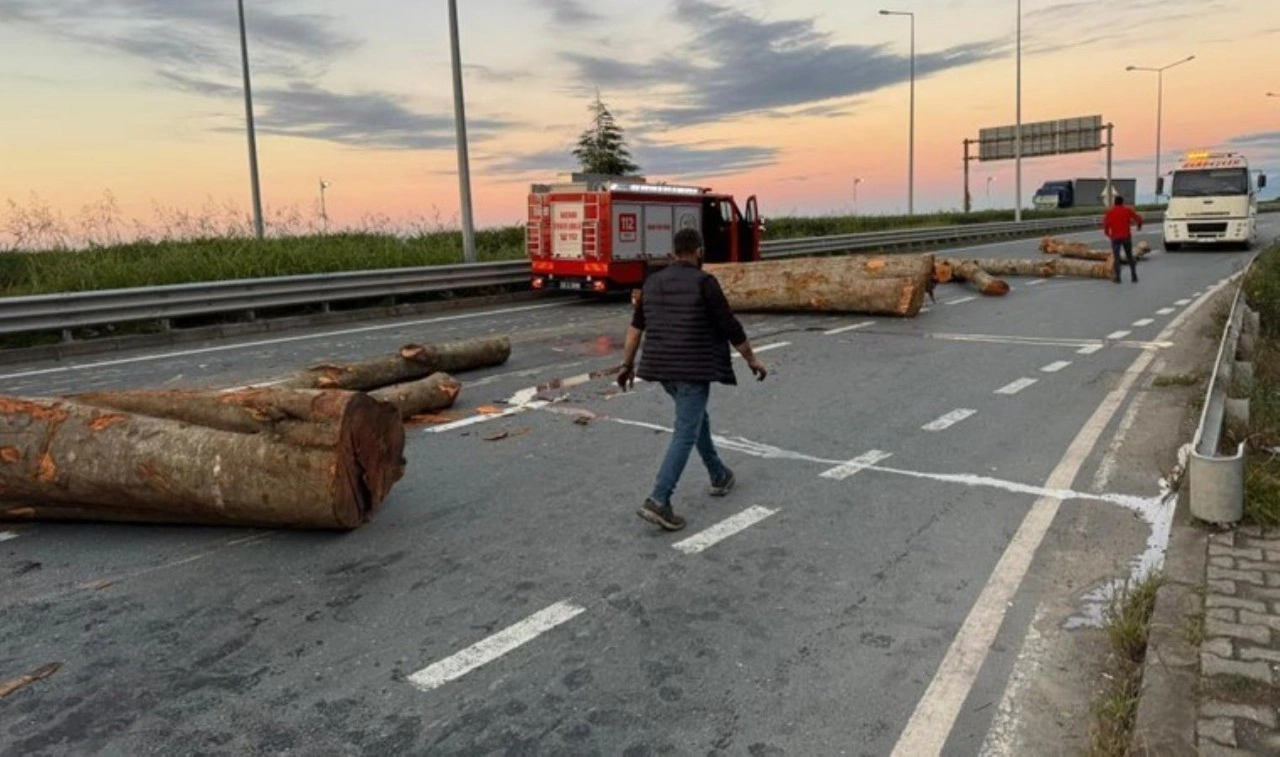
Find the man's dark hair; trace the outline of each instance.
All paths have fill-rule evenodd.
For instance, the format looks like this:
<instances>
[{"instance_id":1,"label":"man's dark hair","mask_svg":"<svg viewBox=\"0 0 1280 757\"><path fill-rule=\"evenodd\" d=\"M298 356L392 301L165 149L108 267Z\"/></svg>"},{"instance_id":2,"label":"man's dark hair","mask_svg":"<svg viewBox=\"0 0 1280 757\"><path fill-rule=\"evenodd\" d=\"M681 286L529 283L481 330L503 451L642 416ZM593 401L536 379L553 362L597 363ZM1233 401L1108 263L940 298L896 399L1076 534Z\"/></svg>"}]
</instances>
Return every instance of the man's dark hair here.
<instances>
[{"instance_id":1,"label":"man's dark hair","mask_svg":"<svg viewBox=\"0 0 1280 757\"><path fill-rule=\"evenodd\" d=\"M702 236L698 230L686 228L681 230L676 233L673 240L674 254L678 256L694 256L703 245L703 240Z\"/></svg>"},{"instance_id":2,"label":"man's dark hair","mask_svg":"<svg viewBox=\"0 0 1280 757\"><path fill-rule=\"evenodd\" d=\"M1121 206L1125 204L1125 200L1123 196L1116 195L1114 201L1114 205Z\"/></svg>"}]
</instances>

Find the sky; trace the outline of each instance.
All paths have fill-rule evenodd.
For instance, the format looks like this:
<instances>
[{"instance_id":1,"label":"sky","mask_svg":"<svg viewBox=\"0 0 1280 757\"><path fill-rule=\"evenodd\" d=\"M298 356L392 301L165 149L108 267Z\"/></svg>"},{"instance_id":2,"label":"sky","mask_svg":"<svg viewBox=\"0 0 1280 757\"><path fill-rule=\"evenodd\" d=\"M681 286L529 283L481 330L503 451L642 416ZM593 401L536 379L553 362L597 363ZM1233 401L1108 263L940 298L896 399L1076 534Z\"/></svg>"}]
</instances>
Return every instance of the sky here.
<instances>
[{"instance_id":1,"label":"sky","mask_svg":"<svg viewBox=\"0 0 1280 757\"><path fill-rule=\"evenodd\" d=\"M624 129L646 177L758 196L763 216L902 212L907 208L911 20L878 14L879 4L866 0L461 0L460 22L475 218L480 227L522 222L529 185L576 168L570 150L589 120L588 105L598 89ZM41 222L40 207L72 224L115 213L152 227L250 213L250 186L235 0L0 0L0 204L0 234ZM328 215L333 225L458 223L459 199L447 6L442 0L245 0L263 198L270 227L318 218L321 176ZM1157 67L1194 55L1196 59L1165 72L1162 137L1165 170L1189 149L1240 150L1280 188L1280 97L1280 69L1259 52L1280 45L1280 3L1237 0L1022 0L1022 121L1098 115L1115 126L1114 176L1139 179L1139 200L1150 199L1156 169L1157 74L1125 71L1127 65ZM915 211L959 209L963 200L962 140L1016 121L1015 0L885 0L915 15ZM1105 152L1023 160L1023 204L1045 180L1105 175ZM1014 206L1013 161L971 162L974 209Z\"/></svg>"}]
</instances>

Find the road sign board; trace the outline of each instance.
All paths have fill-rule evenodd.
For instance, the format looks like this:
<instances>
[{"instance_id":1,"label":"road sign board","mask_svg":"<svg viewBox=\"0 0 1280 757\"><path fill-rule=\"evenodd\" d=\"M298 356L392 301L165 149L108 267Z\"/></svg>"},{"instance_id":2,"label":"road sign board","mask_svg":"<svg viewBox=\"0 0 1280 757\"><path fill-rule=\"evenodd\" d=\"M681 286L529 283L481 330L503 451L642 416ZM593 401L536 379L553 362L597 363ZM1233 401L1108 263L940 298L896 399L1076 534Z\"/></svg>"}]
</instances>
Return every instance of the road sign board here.
<instances>
[{"instance_id":1,"label":"road sign board","mask_svg":"<svg viewBox=\"0 0 1280 757\"><path fill-rule=\"evenodd\" d=\"M1101 115L1022 124L1022 158L1097 151L1105 147L1102 132L1105 127ZM1017 126L1007 126L981 129L979 133L979 161L1010 160L1015 158L1015 140Z\"/></svg>"}]
</instances>

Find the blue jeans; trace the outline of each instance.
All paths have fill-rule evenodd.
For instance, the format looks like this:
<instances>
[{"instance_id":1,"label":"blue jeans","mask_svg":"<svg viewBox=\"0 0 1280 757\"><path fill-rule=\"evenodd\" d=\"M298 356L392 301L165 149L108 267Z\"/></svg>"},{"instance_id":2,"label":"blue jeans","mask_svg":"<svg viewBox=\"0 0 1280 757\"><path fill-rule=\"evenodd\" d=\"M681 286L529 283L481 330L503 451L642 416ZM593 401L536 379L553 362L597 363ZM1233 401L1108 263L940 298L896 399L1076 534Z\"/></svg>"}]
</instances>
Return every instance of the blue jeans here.
<instances>
[{"instance_id":1,"label":"blue jeans","mask_svg":"<svg viewBox=\"0 0 1280 757\"><path fill-rule=\"evenodd\" d=\"M711 384L704 382L663 381L662 386L675 403L676 415L673 435L656 480L651 499L661 505L670 504L670 499L686 466L692 449L696 448L711 477L713 485L721 483L728 474L728 470L719 457L713 442L707 408Z\"/></svg>"},{"instance_id":2,"label":"blue jeans","mask_svg":"<svg viewBox=\"0 0 1280 757\"><path fill-rule=\"evenodd\" d=\"M1132 275L1136 280L1136 262L1133 253L1132 238L1125 238L1123 239L1112 239L1111 242L1113 257L1113 279L1119 281L1121 274L1122 266L1121 251L1125 253L1125 261L1129 265Z\"/></svg>"}]
</instances>

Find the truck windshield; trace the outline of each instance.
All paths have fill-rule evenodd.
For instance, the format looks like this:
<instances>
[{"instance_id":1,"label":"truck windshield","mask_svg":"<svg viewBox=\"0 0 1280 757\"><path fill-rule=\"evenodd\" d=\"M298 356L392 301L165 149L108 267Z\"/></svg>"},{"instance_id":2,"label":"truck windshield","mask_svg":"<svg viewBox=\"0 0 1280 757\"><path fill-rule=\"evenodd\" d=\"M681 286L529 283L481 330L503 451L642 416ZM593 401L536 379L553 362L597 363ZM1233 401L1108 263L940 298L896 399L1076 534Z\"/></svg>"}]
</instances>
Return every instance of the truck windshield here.
<instances>
[{"instance_id":1,"label":"truck windshield","mask_svg":"<svg viewBox=\"0 0 1280 757\"><path fill-rule=\"evenodd\" d=\"M1247 169L1233 169L1176 171L1173 178L1172 197L1191 197L1247 195L1249 191L1249 178Z\"/></svg>"}]
</instances>

